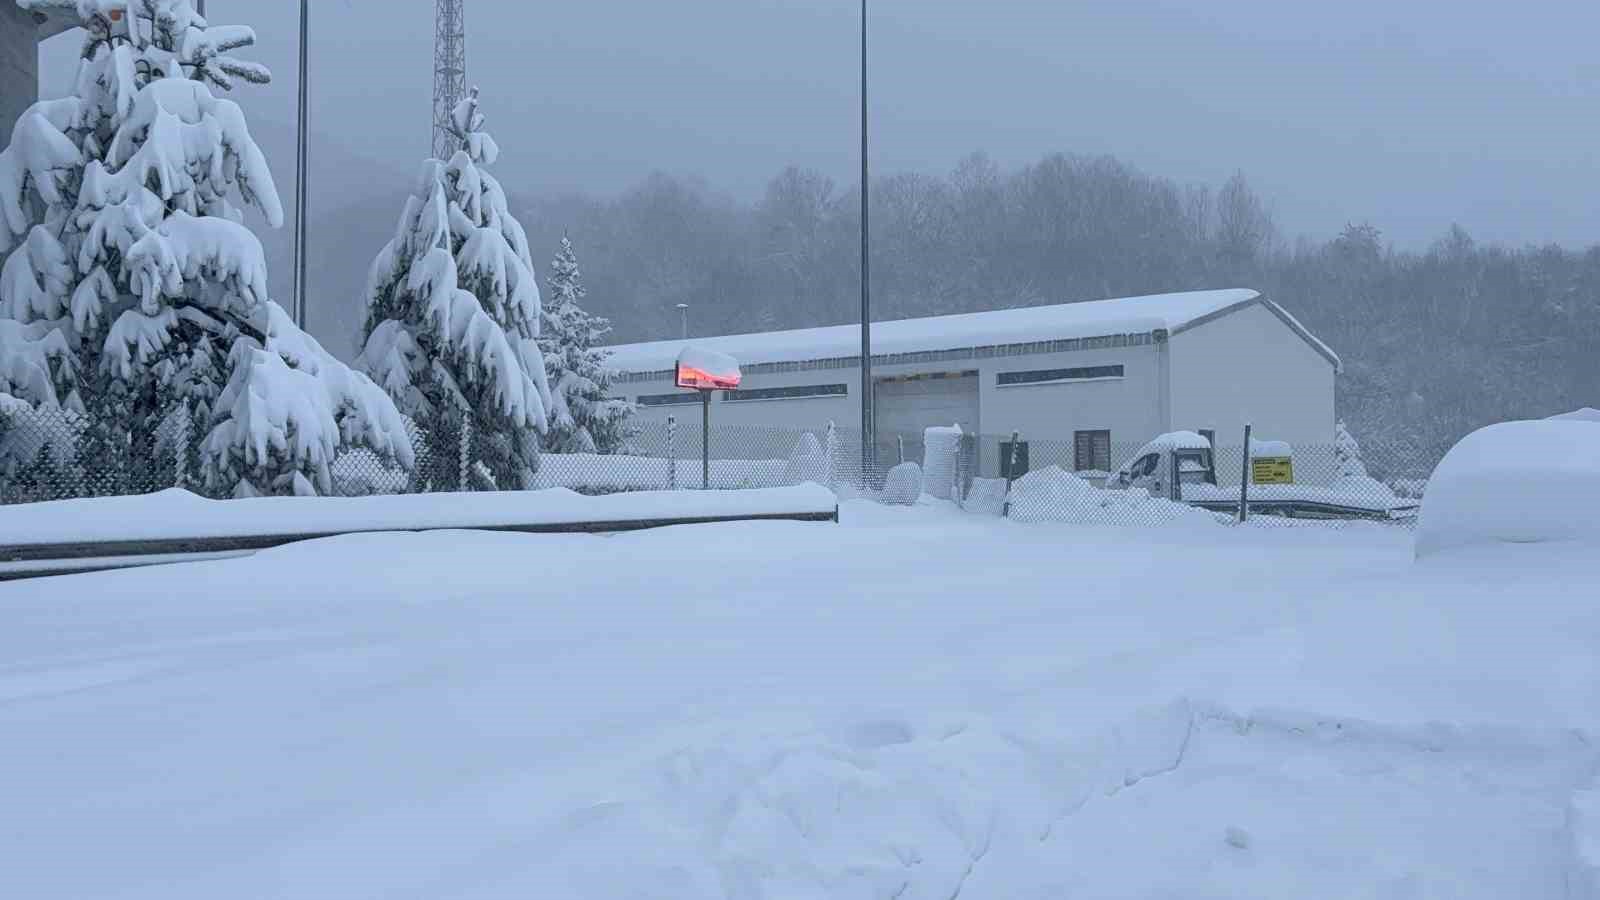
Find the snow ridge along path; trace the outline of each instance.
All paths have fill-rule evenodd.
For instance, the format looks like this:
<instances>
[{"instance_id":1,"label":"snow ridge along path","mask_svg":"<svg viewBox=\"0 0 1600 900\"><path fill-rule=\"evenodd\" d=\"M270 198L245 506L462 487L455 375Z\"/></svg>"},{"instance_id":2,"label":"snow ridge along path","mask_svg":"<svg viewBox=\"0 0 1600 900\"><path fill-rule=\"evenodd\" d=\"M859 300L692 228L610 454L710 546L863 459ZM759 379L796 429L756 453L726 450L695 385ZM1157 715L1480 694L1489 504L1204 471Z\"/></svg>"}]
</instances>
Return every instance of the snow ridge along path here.
<instances>
[{"instance_id":1,"label":"snow ridge along path","mask_svg":"<svg viewBox=\"0 0 1600 900\"><path fill-rule=\"evenodd\" d=\"M0 897L792 898L1325 897L1594 898L1594 805L1600 645L1600 565L1562 545L1506 546L1412 561L1409 540L1385 529L1133 529L1009 523L930 505L894 509L849 502L840 528L774 522L714 525L607 536L440 533L352 535L274 549L246 559L0 585Z\"/></svg>"}]
</instances>

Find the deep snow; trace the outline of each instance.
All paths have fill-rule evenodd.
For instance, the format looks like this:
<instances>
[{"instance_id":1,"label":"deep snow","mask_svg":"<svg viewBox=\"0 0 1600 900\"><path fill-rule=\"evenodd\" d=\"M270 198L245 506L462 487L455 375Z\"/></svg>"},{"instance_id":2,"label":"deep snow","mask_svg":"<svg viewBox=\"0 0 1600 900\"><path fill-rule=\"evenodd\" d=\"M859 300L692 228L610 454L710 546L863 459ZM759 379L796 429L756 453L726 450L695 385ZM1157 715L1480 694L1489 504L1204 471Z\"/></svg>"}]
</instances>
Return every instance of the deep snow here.
<instances>
[{"instance_id":1,"label":"deep snow","mask_svg":"<svg viewBox=\"0 0 1600 900\"><path fill-rule=\"evenodd\" d=\"M602 537L450 533L345 536L282 548L246 559L0 585L0 897L746 898L1371 897L1594 897L1596 733L1600 718L1600 565L1555 544L1495 546L1413 560L1408 536L1396 530L1147 529L1014 523L929 504L896 509L849 502L841 526L754 522Z\"/></svg>"},{"instance_id":2,"label":"deep snow","mask_svg":"<svg viewBox=\"0 0 1600 900\"><path fill-rule=\"evenodd\" d=\"M1582 419L1554 418L1547 420L1500 422L1473 431L1453 446L1430 476L1418 523L1416 551L1420 558L1446 549L1498 543L1581 542L1588 547L1574 552L1593 552L1600 536L1600 424Z\"/></svg>"},{"instance_id":3,"label":"deep snow","mask_svg":"<svg viewBox=\"0 0 1600 900\"><path fill-rule=\"evenodd\" d=\"M176 488L148 494L49 501L8 507L0 518L0 549L62 543L348 532L363 531L477 528L518 525L581 523L686 517L831 513L838 507L834 494L820 485L809 484L734 491L641 491L588 497L564 488L530 491L377 495L358 497L264 497L216 501Z\"/></svg>"}]
</instances>

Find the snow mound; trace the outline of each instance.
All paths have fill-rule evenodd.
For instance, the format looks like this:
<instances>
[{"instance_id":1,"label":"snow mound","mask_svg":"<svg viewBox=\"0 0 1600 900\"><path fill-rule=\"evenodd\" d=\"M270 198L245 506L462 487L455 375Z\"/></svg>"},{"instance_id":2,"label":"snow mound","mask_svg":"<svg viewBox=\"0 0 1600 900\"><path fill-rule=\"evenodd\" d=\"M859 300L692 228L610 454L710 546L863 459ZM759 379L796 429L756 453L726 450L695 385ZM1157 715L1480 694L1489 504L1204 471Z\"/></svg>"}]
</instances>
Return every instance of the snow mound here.
<instances>
[{"instance_id":1,"label":"snow mound","mask_svg":"<svg viewBox=\"0 0 1600 900\"><path fill-rule=\"evenodd\" d=\"M925 474L924 482L928 493L939 499L951 499L956 474L962 431L959 425L927 427L924 432L924 456L922 469Z\"/></svg>"},{"instance_id":2,"label":"snow mound","mask_svg":"<svg viewBox=\"0 0 1600 900\"><path fill-rule=\"evenodd\" d=\"M1002 513L1008 485L1005 479L993 478L974 478L963 503L963 508L968 512L997 515Z\"/></svg>"},{"instance_id":3,"label":"snow mound","mask_svg":"<svg viewBox=\"0 0 1600 900\"><path fill-rule=\"evenodd\" d=\"M887 474L881 500L886 504L907 506L915 504L921 494L923 486L922 468L912 461L895 465Z\"/></svg>"},{"instance_id":4,"label":"snow mound","mask_svg":"<svg viewBox=\"0 0 1600 900\"><path fill-rule=\"evenodd\" d=\"M1584 407L1579 409L1549 417L1549 421L1580 421L1600 423L1600 409L1589 407Z\"/></svg>"},{"instance_id":5,"label":"snow mound","mask_svg":"<svg viewBox=\"0 0 1600 900\"><path fill-rule=\"evenodd\" d=\"M1365 474L1359 475L1342 475L1335 479L1328 488L1332 493L1361 499L1375 503L1398 504L1401 499L1391 487Z\"/></svg>"},{"instance_id":6,"label":"snow mound","mask_svg":"<svg viewBox=\"0 0 1600 900\"><path fill-rule=\"evenodd\" d=\"M1026 473L1012 485L1010 496L1010 518L1024 522L1049 521L1088 524L1110 524L1143 525L1181 522L1214 524L1218 519L1215 515L1187 505L1153 497L1143 490L1108 490L1097 488L1078 476L1056 465Z\"/></svg>"},{"instance_id":7,"label":"snow mound","mask_svg":"<svg viewBox=\"0 0 1600 900\"><path fill-rule=\"evenodd\" d=\"M1418 559L1454 547L1499 542L1524 543L1570 540L1600 542L1600 471L1600 433L1591 422L1564 420L1506 422L1488 426L1466 436L1447 453L1430 479L1422 505L1415 545Z\"/></svg>"}]
</instances>

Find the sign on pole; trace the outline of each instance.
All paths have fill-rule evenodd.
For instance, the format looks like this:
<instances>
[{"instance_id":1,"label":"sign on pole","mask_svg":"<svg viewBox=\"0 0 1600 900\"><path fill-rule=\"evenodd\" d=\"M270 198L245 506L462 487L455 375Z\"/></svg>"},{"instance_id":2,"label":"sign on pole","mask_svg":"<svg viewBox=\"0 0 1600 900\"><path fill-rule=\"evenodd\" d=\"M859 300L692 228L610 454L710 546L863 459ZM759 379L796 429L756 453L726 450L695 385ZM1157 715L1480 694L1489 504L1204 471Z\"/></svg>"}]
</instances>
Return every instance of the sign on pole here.
<instances>
[{"instance_id":1,"label":"sign on pole","mask_svg":"<svg viewBox=\"0 0 1600 900\"><path fill-rule=\"evenodd\" d=\"M1251 479L1257 485L1273 484L1294 484L1292 461L1291 457L1256 457L1251 459Z\"/></svg>"},{"instance_id":2,"label":"sign on pole","mask_svg":"<svg viewBox=\"0 0 1600 900\"><path fill-rule=\"evenodd\" d=\"M681 388L701 390L736 390L741 382L741 373L737 361L729 355L688 346L679 354L676 367L676 385Z\"/></svg>"},{"instance_id":3,"label":"sign on pole","mask_svg":"<svg viewBox=\"0 0 1600 900\"><path fill-rule=\"evenodd\" d=\"M714 390L736 390L742 378L737 360L729 355L687 346L677 357L675 382L678 387L696 390L700 393L702 404L702 489L709 489L709 448L710 430L709 426L711 395Z\"/></svg>"}]
</instances>

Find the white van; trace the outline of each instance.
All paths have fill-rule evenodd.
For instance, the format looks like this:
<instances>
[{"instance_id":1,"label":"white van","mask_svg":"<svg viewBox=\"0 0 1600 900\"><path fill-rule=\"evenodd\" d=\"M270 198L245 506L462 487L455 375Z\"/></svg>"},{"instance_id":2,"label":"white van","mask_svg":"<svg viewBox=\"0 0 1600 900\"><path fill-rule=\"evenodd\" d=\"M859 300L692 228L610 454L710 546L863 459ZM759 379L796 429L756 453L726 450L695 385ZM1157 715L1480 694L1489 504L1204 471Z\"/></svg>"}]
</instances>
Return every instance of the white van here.
<instances>
[{"instance_id":1,"label":"white van","mask_svg":"<svg viewBox=\"0 0 1600 900\"><path fill-rule=\"evenodd\" d=\"M1154 496L1182 500L1182 492L1175 486L1181 484L1217 484L1211 443L1196 432L1180 431L1160 435L1142 447L1107 480L1104 486L1108 489L1145 489Z\"/></svg>"}]
</instances>

